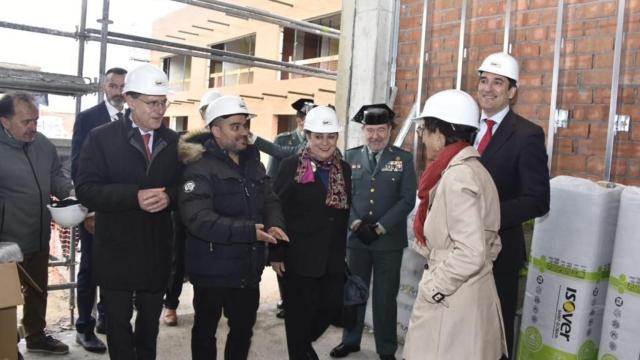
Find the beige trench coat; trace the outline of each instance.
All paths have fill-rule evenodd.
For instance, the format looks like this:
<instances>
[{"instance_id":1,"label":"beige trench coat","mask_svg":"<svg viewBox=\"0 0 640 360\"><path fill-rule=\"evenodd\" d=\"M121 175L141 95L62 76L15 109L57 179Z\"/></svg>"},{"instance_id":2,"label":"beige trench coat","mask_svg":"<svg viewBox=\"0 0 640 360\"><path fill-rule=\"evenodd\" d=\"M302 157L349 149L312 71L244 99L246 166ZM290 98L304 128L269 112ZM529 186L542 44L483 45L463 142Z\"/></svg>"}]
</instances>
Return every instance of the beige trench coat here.
<instances>
[{"instance_id":1,"label":"beige trench coat","mask_svg":"<svg viewBox=\"0 0 640 360\"><path fill-rule=\"evenodd\" d=\"M467 147L454 156L445 170L439 182L430 193L430 208L424 227L427 244L429 270L424 270L410 320L404 348L404 359L409 360L495 360L507 353L500 306L492 272L492 264L501 249L501 243L498 234L500 223L500 208L497 190L489 174L479 161L479 154L473 147ZM438 291L446 296L443 302L437 303L431 298Z\"/></svg>"}]
</instances>

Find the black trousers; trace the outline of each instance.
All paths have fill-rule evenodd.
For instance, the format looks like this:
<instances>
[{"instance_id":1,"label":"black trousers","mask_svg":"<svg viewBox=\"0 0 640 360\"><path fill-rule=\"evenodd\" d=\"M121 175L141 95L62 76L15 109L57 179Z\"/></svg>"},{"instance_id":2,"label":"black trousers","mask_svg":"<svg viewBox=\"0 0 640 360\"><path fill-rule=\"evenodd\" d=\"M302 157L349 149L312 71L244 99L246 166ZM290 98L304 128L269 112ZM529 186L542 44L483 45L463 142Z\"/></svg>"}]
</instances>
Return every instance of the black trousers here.
<instances>
[{"instance_id":1,"label":"black trousers","mask_svg":"<svg viewBox=\"0 0 640 360\"><path fill-rule=\"evenodd\" d=\"M296 360L319 359L312 346L312 342L316 341L325 331L341 310L342 301L342 289L344 282L344 274L326 275L318 278L301 276L290 272L285 272L284 281L284 296L286 300L285 325L288 351L290 360Z\"/></svg>"},{"instance_id":2,"label":"black trousers","mask_svg":"<svg viewBox=\"0 0 640 360\"><path fill-rule=\"evenodd\" d=\"M507 345L510 356L508 357L503 357L502 359L507 360L510 358L515 358L515 355L512 353L514 340L514 331L519 329L514 329L514 321L517 308L519 279L518 272L508 273L494 273L494 276L498 295L500 300Z\"/></svg>"},{"instance_id":3,"label":"black trousers","mask_svg":"<svg viewBox=\"0 0 640 360\"><path fill-rule=\"evenodd\" d=\"M174 226L173 245L173 249L171 271L165 297L164 304L166 308L176 310L179 304L179 298L181 294L184 281L185 267L184 259L185 255L185 250L186 228L180 219L180 214L176 211L172 212L172 217Z\"/></svg>"},{"instance_id":4,"label":"black trousers","mask_svg":"<svg viewBox=\"0 0 640 360\"><path fill-rule=\"evenodd\" d=\"M77 289L78 317L75 324L77 332L82 333L93 333L96 321L92 314L93 309L96 299L97 286L93 278L92 253L93 235L87 231L83 224L78 226L80 236L82 249L79 269L77 279ZM102 292L97 307L98 317L102 323L105 321L103 299Z\"/></svg>"},{"instance_id":5,"label":"black trousers","mask_svg":"<svg viewBox=\"0 0 640 360\"><path fill-rule=\"evenodd\" d=\"M213 360L217 359L216 334L217 326L223 312L228 321L229 331L226 341L224 355L224 360L246 360L248 355L259 303L259 288L239 288L203 287L194 285L194 293L193 304L195 312L191 343L192 360Z\"/></svg>"},{"instance_id":6,"label":"black trousers","mask_svg":"<svg viewBox=\"0 0 640 360\"><path fill-rule=\"evenodd\" d=\"M162 309L162 303L163 291L150 292L146 291L128 291L105 289L101 289L104 295L105 310L108 320L106 324L108 349L111 360L151 360L156 358L156 346L159 327L159 319ZM135 323L135 330L132 330L130 322L133 312L134 301L137 312Z\"/></svg>"},{"instance_id":7,"label":"black trousers","mask_svg":"<svg viewBox=\"0 0 640 360\"><path fill-rule=\"evenodd\" d=\"M24 288L24 301L22 323L24 329L27 342L32 338L36 338L43 335L46 324L46 317L47 299L48 293L47 289L48 283L48 266L49 248L42 251L24 255L22 265L31 278L43 292L40 292L32 287L21 272L19 274L21 284Z\"/></svg>"}]
</instances>

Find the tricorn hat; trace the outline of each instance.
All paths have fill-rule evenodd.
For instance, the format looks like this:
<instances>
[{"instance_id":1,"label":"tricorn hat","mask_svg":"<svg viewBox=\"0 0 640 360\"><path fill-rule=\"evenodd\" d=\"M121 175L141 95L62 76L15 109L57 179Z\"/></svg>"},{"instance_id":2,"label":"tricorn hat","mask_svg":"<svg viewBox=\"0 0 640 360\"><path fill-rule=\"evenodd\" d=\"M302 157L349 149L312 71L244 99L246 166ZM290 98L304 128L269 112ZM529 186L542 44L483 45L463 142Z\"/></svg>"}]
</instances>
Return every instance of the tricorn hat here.
<instances>
[{"instance_id":1,"label":"tricorn hat","mask_svg":"<svg viewBox=\"0 0 640 360\"><path fill-rule=\"evenodd\" d=\"M313 99L307 98L301 98L291 104L292 108L299 112L303 113L305 115L307 114L309 110L316 106Z\"/></svg>"},{"instance_id":2,"label":"tricorn hat","mask_svg":"<svg viewBox=\"0 0 640 360\"><path fill-rule=\"evenodd\" d=\"M360 123L364 125L379 125L388 123L392 125L395 114L392 109L385 104L381 103L377 104L366 105L362 106L356 114L351 120Z\"/></svg>"}]
</instances>

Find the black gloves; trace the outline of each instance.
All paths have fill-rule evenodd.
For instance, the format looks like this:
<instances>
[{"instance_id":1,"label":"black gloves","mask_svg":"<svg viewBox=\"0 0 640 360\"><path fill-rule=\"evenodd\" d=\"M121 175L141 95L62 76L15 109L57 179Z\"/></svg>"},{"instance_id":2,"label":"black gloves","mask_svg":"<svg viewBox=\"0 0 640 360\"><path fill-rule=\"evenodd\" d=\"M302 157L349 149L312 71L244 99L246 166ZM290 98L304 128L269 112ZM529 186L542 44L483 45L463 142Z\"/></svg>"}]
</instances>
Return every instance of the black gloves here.
<instances>
[{"instance_id":1,"label":"black gloves","mask_svg":"<svg viewBox=\"0 0 640 360\"><path fill-rule=\"evenodd\" d=\"M355 232L357 236L365 245L369 245L379 238L379 236L375 229L376 229L377 225L375 224L369 224L362 222L358 228Z\"/></svg>"}]
</instances>

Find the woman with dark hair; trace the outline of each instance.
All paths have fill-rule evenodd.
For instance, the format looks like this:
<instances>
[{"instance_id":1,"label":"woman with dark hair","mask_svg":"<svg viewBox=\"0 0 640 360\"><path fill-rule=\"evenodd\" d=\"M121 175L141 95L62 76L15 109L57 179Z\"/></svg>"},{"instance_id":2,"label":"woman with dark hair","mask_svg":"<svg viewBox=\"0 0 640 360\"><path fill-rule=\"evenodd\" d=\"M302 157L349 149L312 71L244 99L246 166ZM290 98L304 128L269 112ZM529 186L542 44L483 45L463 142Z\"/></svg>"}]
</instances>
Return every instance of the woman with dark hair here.
<instances>
[{"instance_id":1,"label":"woman with dark hair","mask_svg":"<svg viewBox=\"0 0 640 360\"><path fill-rule=\"evenodd\" d=\"M309 110L304 125L307 145L300 153L287 158L282 161L274 183L274 189L280 198L290 242L271 246L270 260L273 268L283 280L284 297L286 301L285 326L289 356L291 360L319 359L311 343L321 336L333 319L340 314L343 306L343 293L348 220L351 201L351 168L341 157L337 147L338 134L340 125L334 110L323 105Z\"/></svg>"},{"instance_id":2,"label":"woman with dark hair","mask_svg":"<svg viewBox=\"0 0 640 360\"><path fill-rule=\"evenodd\" d=\"M502 246L498 234L500 223L500 210L497 190L489 174L479 161L480 154L471 146L479 126L479 112L477 104L469 94L458 90L446 90L435 94L426 101L418 130L426 147L427 157L430 163L421 177L418 194L420 201L414 224L416 240L427 254L427 265L418 287L418 293L413 309L404 348L404 359L409 360L464 359L495 360L507 353L499 301L492 272L492 265Z\"/></svg>"}]
</instances>

